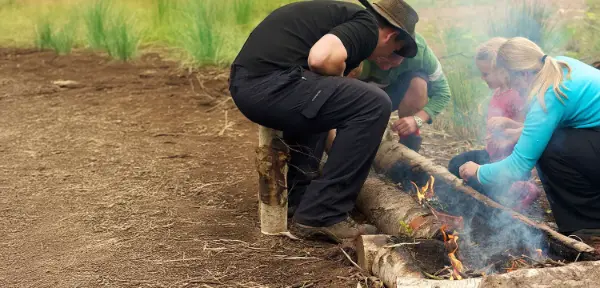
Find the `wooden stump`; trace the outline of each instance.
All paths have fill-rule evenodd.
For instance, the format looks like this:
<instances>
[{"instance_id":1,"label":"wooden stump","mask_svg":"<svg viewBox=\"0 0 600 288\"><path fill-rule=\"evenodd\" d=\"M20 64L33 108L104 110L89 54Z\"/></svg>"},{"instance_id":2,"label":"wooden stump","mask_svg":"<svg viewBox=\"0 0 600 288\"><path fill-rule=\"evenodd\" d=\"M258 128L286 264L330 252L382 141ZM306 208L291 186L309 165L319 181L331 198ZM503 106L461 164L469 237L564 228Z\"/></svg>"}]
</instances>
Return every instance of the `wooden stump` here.
<instances>
[{"instance_id":1,"label":"wooden stump","mask_svg":"<svg viewBox=\"0 0 600 288\"><path fill-rule=\"evenodd\" d=\"M287 199L288 195L287 186L287 174L288 168L287 163L289 156L289 148L283 141L282 132L265 127L259 125L259 144L257 150L257 169L259 176L259 204L261 232L267 235L274 235L289 234L287 228Z\"/></svg>"}]
</instances>

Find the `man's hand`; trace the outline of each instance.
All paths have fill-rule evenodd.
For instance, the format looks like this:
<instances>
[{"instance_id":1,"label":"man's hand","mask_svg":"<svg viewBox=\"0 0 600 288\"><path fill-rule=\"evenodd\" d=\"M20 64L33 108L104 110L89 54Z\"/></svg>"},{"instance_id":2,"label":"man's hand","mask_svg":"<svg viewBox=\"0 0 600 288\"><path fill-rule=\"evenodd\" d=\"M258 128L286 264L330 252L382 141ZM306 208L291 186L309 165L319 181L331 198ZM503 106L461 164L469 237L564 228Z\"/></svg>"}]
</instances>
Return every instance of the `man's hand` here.
<instances>
[{"instance_id":1,"label":"man's hand","mask_svg":"<svg viewBox=\"0 0 600 288\"><path fill-rule=\"evenodd\" d=\"M468 180L474 177L477 178L477 172L480 166L480 165L477 164L473 162L470 161L460 166L459 171L459 173L462 179L467 180Z\"/></svg>"},{"instance_id":2,"label":"man's hand","mask_svg":"<svg viewBox=\"0 0 600 288\"><path fill-rule=\"evenodd\" d=\"M417 123L416 123L415 119L411 116L407 117L405 117L401 118L393 123L392 127L392 131L396 132L400 137L404 137L415 133L418 129Z\"/></svg>"},{"instance_id":3,"label":"man's hand","mask_svg":"<svg viewBox=\"0 0 600 288\"><path fill-rule=\"evenodd\" d=\"M351 71L347 76L349 78L358 79L362 73L363 65L364 62L361 62L359 66Z\"/></svg>"}]
</instances>

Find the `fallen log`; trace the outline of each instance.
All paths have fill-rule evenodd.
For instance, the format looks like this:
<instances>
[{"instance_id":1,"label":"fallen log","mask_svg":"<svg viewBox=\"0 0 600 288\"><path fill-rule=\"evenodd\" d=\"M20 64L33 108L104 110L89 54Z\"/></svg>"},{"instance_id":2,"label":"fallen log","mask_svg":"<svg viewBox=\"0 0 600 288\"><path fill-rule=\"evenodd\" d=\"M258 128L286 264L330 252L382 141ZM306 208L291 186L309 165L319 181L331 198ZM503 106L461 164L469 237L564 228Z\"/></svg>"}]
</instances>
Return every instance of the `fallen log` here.
<instances>
[{"instance_id":1,"label":"fallen log","mask_svg":"<svg viewBox=\"0 0 600 288\"><path fill-rule=\"evenodd\" d=\"M389 244L391 236L386 235L363 235L357 239L356 247L359 266L366 272L381 279L385 286L389 288L395 287L422 288L480 288L545 287L596 287L598 277L600 277L600 261L591 261L575 263L560 267L548 268L522 269L503 274L496 274L482 277L459 280L435 280L423 278L410 263L411 260L408 255Z\"/></svg>"},{"instance_id":2,"label":"fallen log","mask_svg":"<svg viewBox=\"0 0 600 288\"><path fill-rule=\"evenodd\" d=\"M398 188L377 178L369 177L365 182L362 189L357 198L356 206L360 212L364 214L368 219L372 223L382 232L389 235L398 236L406 236L414 238L423 238L427 239L435 237L443 223L437 220L434 214L417 203L411 196L406 193L399 193Z\"/></svg>"},{"instance_id":3,"label":"fallen log","mask_svg":"<svg viewBox=\"0 0 600 288\"><path fill-rule=\"evenodd\" d=\"M259 125L259 137L256 162L259 179L259 206L261 233L268 235L290 235L287 228L287 199L288 195L287 190L287 161L289 157L289 147L282 141L282 132L265 127Z\"/></svg>"},{"instance_id":4,"label":"fallen log","mask_svg":"<svg viewBox=\"0 0 600 288\"><path fill-rule=\"evenodd\" d=\"M383 283L389 288L393 287L414 288L452 288L456 287L467 288L503 288L526 287L560 288L567 287L598 287L597 279L600 275L600 262L594 261L583 262L570 264L563 267L527 269L522 269L512 272L487 276L480 278L473 278L462 280L436 280L412 278L398 278L395 283Z\"/></svg>"},{"instance_id":5,"label":"fallen log","mask_svg":"<svg viewBox=\"0 0 600 288\"><path fill-rule=\"evenodd\" d=\"M379 234L377 235L363 235L357 239L355 244L358 264L364 271L372 275L377 271L377 276L382 278L391 277L413 277L422 278L421 272L429 273L433 274L450 263L445 255L445 247L443 242L433 239L421 239L415 242L399 242L400 239L387 235Z\"/></svg>"},{"instance_id":6,"label":"fallen log","mask_svg":"<svg viewBox=\"0 0 600 288\"><path fill-rule=\"evenodd\" d=\"M595 254L595 249L584 243L568 237L559 233L543 223L538 223L519 213L502 205L483 195L472 188L465 185L463 181L452 174L445 167L435 164L430 160L405 146L392 140L387 136L382 142L376 156L374 163L374 168L380 172L388 171L399 161L409 165L414 170L425 172L446 183L456 190L466 194L489 207L500 210L510 214L513 218L523 223L543 231L556 240L569 247L581 253L586 253Z\"/></svg>"},{"instance_id":7,"label":"fallen log","mask_svg":"<svg viewBox=\"0 0 600 288\"><path fill-rule=\"evenodd\" d=\"M386 235L363 235L357 239L356 251L358 259L358 265L366 272L379 278L385 283L393 283L395 278L404 277L420 278L420 272L416 267L409 265L408 255L399 253L392 248L385 248L390 242L390 236Z\"/></svg>"}]
</instances>

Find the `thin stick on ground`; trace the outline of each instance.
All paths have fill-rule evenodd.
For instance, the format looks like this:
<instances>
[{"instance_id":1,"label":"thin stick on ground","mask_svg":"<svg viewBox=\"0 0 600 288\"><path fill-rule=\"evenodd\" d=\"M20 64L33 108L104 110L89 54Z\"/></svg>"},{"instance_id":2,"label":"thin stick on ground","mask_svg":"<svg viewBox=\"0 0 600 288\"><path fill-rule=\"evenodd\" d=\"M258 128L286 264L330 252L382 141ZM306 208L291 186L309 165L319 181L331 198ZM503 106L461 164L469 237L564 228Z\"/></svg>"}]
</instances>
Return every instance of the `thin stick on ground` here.
<instances>
[{"instance_id":1,"label":"thin stick on ground","mask_svg":"<svg viewBox=\"0 0 600 288\"><path fill-rule=\"evenodd\" d=\"M358 270L362 272L364 271L357 263L353 261L349 255L341 248L339 248L345 256L352 264L352 265L358 269L360 269Z\"/></svg>"},{"instance_id":2,"label":"thin stick on ground","mask_svg":"<svg viewBox=\"0 0 600 288\"><path fill-rule=\"evenodd\" d=\"M210 108L205 111L207 113L211 112L215 110L221 106L232 100L232 98L228 97L227 99L223 100L222 101L218 103L214 106Z\"/></svg>"},{"instance_id":3,"label":"thin stick on ground","mask_svg":"<svg viewBox=\"0 0 600 288\"><path fill-rule=\"evenodd\" d=\"M228 112L226 109L225 114L225 121L224 125L222 129L218 134L219 136L223 136L226 130L232 127L235 124L232 122L228 122Z\"/></svg>"}]
</instances>

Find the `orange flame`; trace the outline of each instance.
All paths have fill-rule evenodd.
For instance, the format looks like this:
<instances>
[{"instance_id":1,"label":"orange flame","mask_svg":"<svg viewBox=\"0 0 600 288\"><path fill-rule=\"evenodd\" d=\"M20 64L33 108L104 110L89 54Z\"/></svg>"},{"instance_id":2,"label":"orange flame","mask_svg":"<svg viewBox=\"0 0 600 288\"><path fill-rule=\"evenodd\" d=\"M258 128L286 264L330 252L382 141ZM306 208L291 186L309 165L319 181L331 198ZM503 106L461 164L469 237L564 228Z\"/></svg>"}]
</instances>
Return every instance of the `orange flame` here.
<instances>
[{"instance_id":1,"label":"orange flame","mask_svg":"<svg viewBox=\"0 0 600 288\"><path fill-rule=\"evenodd\" d=\"M459 280L463 279L460 273L464 272L464 267L461 261L457 259L455 254L458 250L458 246L457 241L459 237L457 232L455 231L451 234L446 234L445 230L447 226L443 225L440 229L444 238L444 242L447 248L449 247L453 247L452 252L448 253L448 256L452 265L453 269L450 280Z\"/></svg>"},{"instance_id":2,"label":"orange flame","mask_svg":"<svg viewBox=\"0 0 600 288\"><path fill-rule=\"evenodd\" d=\"M541 249L536 249L536 251L540 259L543 259L544 257Z\"/></svg>"},{"instance_id":3,"label":"orange flame","mask_svg":"<svg viewBox=\"0 0 600 288\"><path fill-rule=\"evenodd\" d=\"M425 185L421 188L418 187L415 183L411 181L416 190L418 199L419 200L419 204L423 204L423 200L429 200L433 198L435 194L434 193L434 186L435 178L431 175L430 178Z\"/></svg>"}]
</instances>

